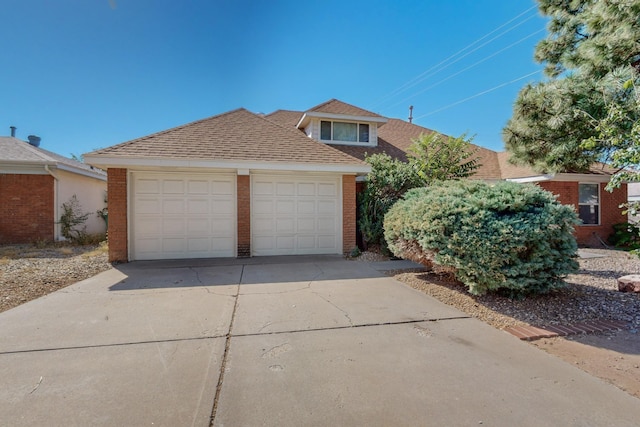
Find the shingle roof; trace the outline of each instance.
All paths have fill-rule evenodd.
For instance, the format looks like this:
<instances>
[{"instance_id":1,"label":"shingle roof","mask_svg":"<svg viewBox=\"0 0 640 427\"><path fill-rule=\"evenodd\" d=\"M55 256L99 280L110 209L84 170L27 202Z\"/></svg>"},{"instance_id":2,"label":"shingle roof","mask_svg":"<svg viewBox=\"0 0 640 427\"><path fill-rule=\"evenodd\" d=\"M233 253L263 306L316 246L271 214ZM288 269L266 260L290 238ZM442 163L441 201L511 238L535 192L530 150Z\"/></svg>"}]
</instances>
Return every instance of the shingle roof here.
<instances>
[{"instance_id":1,"label":"shingle roof","mask_svg":"<svg viewBox=\"0 0 640 427\"><path fill-rule=\"evenodd\" d=\"M82 170L95 174L106 176L106 173L87 164L62 156L58 154L32 145L15 137L0 137L0 162L9 163L31 164L54 165L64 165L71 168Z\"/></svg>"},{"instance_id":2,"label":"shingle roof","mask_svg":"<svg viewBox=\"0 0 640 427\"><path fill-rule=\"evenodd\" d=\"M373 117L382 118L383 116L361 108L346 103L336 99L332 99L330 100L311 108L307 111L319 112L331 114L336 114L358 116Z\"/></svg>"},{"instance_id":3,"label":"shingle roof","mask_svg":"<svg viewBox=\"0 0 640 427\"><path fill-rule=\"evenodd\" d=\"M503 179L513 179L544 175L540 172L537 172L531 167L512 164L509 160L510 156L510 152L499 152L497 155L500 167L501 173ZM610 176L617 172L617 170L608 165L599 162L592 164L588 171L579 171L581 172L568 171L565 173L576 173L593 175Z\"/></svg>"},{"instance_id":4,"label":"shingle roof","mask_svg":"<svg viewBox=\"0 0 640 427\"><path fill-rule=\"evenodd\" d=\"M268 118L259 116L242 108L221 114L89 153L88 156L106 156L163 159L188 159L230 161L255 161L293 163L363 165L364 163L331 147L311 139L295 128L283 125Z\"/></svg>"},{"instance_id":5,"label":"shingle roof","mask_svg":"<svg viewBox=\"0 0 640 427\"><path fill-rule=\"evenodd\" d=\"M302 117L303 113L298 111L284 110L278 110L263 116L270 120L281 124L285 126L291 127L295 127Z\"/></svg>"}]
</instances>

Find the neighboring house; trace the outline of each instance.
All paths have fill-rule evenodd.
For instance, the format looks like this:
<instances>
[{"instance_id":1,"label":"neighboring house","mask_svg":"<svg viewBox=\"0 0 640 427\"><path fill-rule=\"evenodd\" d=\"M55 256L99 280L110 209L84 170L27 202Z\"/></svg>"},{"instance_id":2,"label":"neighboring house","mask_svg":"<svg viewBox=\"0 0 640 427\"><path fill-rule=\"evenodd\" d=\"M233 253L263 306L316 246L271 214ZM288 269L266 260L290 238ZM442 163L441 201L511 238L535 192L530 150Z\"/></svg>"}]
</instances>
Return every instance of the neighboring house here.
<instances>
[{"instance_id":1,"label":"neighboring house","mask_svg":"<svg viewBox=\"0 0 640 427\"><path fill-rule=\"evenodd\" d=\"M69 201L75 194L83 211L90 214L85 224L87 233L99 233L105 231L105 222L96 215L96 211L105 207L106 173L86 164L64 157L38 147L40 138L29 136L30 143L11 136L0 138L0 244L13 243L31 243L37 241L47 241L62 240L59 223L62 208L62 204Z\"/></svg>"},{"instance_id":2,"label":"neighboring house","mask_svg":"<svg viewBox=\"0 0 640 427\"><path fill-rule=\"evenodd\" d=\"M110 261L154 259L309 254L339 254L351 251L356 245L356 182L363 183L370 168L364 161L365 155L384 152L403 161L413 138L431 130L396 119L391 119L334 99L303 112L282 110L266 115L251 113L243 108L86 154L85 162L108 170ZM611 195L600 190L608 175L595 173L576 175L541 176L507 164L505 155L478 146L478 155L482 164L473 178L493 181L508 179L525 182L539 182L541 186L557 192L562 202L573 203L589 225L578 227L578 239L585 244L596 234L606 239L612 222L618 222Z\"/></svg>"}]
</instances>

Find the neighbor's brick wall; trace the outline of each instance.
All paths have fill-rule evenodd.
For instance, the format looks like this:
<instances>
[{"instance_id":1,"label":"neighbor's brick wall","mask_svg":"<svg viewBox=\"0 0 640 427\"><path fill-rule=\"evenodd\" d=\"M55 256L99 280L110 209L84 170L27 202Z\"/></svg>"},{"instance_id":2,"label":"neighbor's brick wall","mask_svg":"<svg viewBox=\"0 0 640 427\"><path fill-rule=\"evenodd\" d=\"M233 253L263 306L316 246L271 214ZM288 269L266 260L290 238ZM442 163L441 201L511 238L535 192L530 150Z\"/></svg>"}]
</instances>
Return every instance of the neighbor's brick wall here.
<instances>
[{"instance_id":1,"label":"neighbor's brick wall","mask_svg":"<svg viewBox=\"0 0 640 427\"><path fill-rule=\"evenodd\" d=\"M343 218L343 253L347 254L354 248L356 247L356 185L355 176L351 175L342 175L342 182Z\"/></svg>"},{"instance_id":2,"label":"neighbor's brick wall","mask_svg":"<svg viewBox=\"0 0 640 427\"><path fill-rule=\"evenodd\" d=\"M250 175L238 175L237 178L237 257L242 258L251 256L251 222L250 205L251 201L250 186Z\"/></svg>"},{"instance_id":3,"label":"neighbor's brick wall","mask_svg":"<svg viewBox=\"0 0 640 427\"><path fill-rule=\"evenodd\" d=\"M0 244L11 243L31 243L38 240L52 241L54 237L54 178L50 175L2 174L0 178Z\"/></svg>"},{"instance_id":4,"label":"neighbor's brick wall","mask_svg":"<svg viewBox=\"0 0 640 427\"><path fill-rule=\"evenodd\" d=\"M627 184L623 184L611 193L605 190L606 184L601 182L600 187L600 225L588 225L576 227L576 239L580 245L592 246L597 247L602 245L598 238L599 237L606 242L609 236L613 231L612 226L618 223L627 221L627 216L622 214L622 209L618 207L627 201ZM577 212L578 209L578 182L571 182L546 181L539 183L540 187L557 195L560 202L569 205L573 205Z\"/></svg>"},{"instance_id":5,"label":"neighbor's brick wall","mask_svg":"<svg viewBox=\"0 0 640 427\"><path fill-rule=\"evenodd\" d=\"M109 168L107 172L108 182L108 228L109 262L128 262L128 243L127 220L127 169L117 168Z\"/></svg>"}]
</instances>

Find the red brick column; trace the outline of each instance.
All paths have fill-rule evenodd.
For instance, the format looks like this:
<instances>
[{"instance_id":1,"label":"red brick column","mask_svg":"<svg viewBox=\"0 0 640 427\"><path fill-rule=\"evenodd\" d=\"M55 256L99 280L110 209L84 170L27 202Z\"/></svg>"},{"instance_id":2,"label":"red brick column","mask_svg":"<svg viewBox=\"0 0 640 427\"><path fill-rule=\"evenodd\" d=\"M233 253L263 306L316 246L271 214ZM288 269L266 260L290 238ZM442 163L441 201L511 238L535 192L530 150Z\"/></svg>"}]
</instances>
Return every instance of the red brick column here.
<instances>
[{"instance_id":1,"label":"red brick column","mask_svg":"<svg viewBox=\"0 0 640 427\"><path fill-rule=\"evenodd\" d=\"M342 234L343 244L343 253L346 254L356 247L356 187L355 176L351 175L342 175L342 196L343 210L342 214L343 220L343 230Z\"/></svg>"},{"instance_id":2,"label":"red brick column","mask_svg":"<svg viewBox=\"0 0 640 427\"><path fill-rule=\"evenodd\" d=\"M128 240L127 217L127 169L117 168L109 168L107 172L108 198L108 228L109 262L128 262Z\"/></svg>"},{"instance_id":3,"label":"red brick column","mask_svg":"<svg viewBox=\"0 0 640 427\"><path fill-rule=\"evenodd\" d=\"M54 218L54 178L50 175L8 174L0 174L0 244L9 243L31 243L39 240L50 241L54 240L54 222L60 218ZM66 201L60 201L61 204Z\"/></svg>"},{"instance_id":4,"label":"red brick column","mask_svg":"<svg viewBox=\"0 0 640 427\"><path fill-rule=\"evenodd\" d=\"M237 258L251 257L251 220L250 205L251 201L250 186L250 175L238 175L237 178Z\"/></svg>"}]
</instances>

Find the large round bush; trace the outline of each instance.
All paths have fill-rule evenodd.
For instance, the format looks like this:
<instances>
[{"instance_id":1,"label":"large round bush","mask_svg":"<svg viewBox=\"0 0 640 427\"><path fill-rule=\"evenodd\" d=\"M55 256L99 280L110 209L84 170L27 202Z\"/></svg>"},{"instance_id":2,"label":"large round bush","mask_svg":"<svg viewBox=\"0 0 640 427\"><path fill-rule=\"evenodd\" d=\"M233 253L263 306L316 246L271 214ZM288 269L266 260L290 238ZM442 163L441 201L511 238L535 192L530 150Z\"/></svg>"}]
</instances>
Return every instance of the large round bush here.
<instances>
[{"instance_id":1,"label":"large round bush","mask_svg":"<svg viewBox=\"0 0 640 427\"><path fill-rule=\"evenodd\" d=\"M464 180L442 182L428 187L411 190L389 210L384 219L385 238L392 252L397 256L427 265L436 265L452 271L458 280L466 285L470 293L478 295L497 290L504 290L511 294L544 293L564 286L563 276L577 271L577 245L573 232L578 220L575 211L570 207L560 204L552 194L534 185L505 182L490 184L479 181Z\"/></svg>"}]
</instances>

